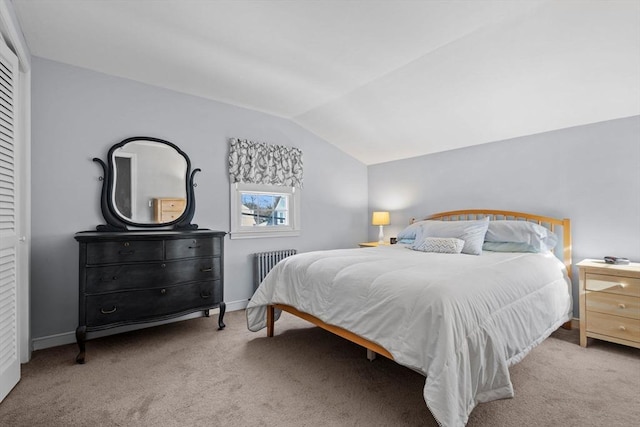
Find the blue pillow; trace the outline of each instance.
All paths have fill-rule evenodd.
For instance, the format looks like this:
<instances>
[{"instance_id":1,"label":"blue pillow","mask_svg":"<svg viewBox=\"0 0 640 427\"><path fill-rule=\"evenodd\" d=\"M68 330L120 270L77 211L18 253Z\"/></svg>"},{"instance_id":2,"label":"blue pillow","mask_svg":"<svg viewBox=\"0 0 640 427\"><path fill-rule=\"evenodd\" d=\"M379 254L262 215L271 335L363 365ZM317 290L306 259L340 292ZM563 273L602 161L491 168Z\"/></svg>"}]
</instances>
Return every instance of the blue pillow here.
<instances>
[{"instance_id":1,"label":"blue pillow","mask_svg":"<svg viewBox=\"0 0 640 427\"><path fill-rule=\"evenodd\" d=\"M532 246L526 243L518 242L491 242L485 241L482 248L486 251L499 252L537 252Z\"/></svg>"},{"instance_id":2,"label":"blue pillow","mask_svg":"<svg viewBox=\"0 0 640 427\"><path fill-rule=\"evenodd\" d=\"M485 238L485 242L504 243L515 243L521 245L490 245L495 249L486 249L495 251L498 248L505 252L510 247L514 249L508 252L543 252L551 250L558 244L558 237L548 229L535 223L525 221L505 220L497 220L490 222ZM515 250L519 247L522 250Z\"/></svg>"},{"instance_id":3,"label":"blue pillow","mask_svg":"<svg viewBox=\"0 0 640 427\"><path fill-rule=\"evenodd\" d=\"M403 238L396 241L398 242L396 243L401 244L413 244L415 240L415 238Z\"/></svg>"},{"instance_id":4,"label":"blue pillow","mask_svg":"<svg viewBox=\"0 0 640 427\"><path fill-rule=\"evenodd\" d=\"M418 221L408 226L396 235L398 241L404 240L406 239L415 240L416 234L419 229L423 223L427 222L425 221Z\"/></svg>"},{"instance_id":5,"label":"blue pillow","mask_svg":"<svg viewBox=\"0 0 640 427\"><path fill-rule=\"evenodd\" d=\"M464 245L462 249L462 253L476 255L482 254L482 247L489 224L489 218L487 217L480 220L448 221L431 220L423 221L416 235L415 240L417 242L422 240L426 237L441 237L443 238L452 237L460 239L464 241Z\"/></svg>"}]
</instances>

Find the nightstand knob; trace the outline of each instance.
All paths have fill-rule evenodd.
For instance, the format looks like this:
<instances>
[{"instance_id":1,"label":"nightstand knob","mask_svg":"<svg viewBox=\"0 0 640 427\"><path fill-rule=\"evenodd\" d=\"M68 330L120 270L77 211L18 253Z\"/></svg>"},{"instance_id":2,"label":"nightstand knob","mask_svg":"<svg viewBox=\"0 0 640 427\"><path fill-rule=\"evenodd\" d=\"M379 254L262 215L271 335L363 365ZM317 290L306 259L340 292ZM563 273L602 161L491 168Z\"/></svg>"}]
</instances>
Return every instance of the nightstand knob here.
<instances>
[{"instance_id":1,"label":"nightstand knob","mask_svg":"<svg viewBox=\"0 0 640 427\"><path fill-rule=\"evenodd\" d=\"M625 284L623 283L618 283L617 286L621 288L624 288L625 286Z\"/></svg>"},{"instance_id":2,"label":"nightstand knob","mask_svg":"<svg viewBox=\"0 0 640 427\"><path fill-rule=\"evenodd\" d=\"M626 331L626 327L624 325L620 325L622 326L619 326L619 330L624 331Z\"/></svg>"},{"instance_id":3,"label":"nightstand knob","mask_svg":"<svg viewBox=\"0 0 640 427\"><path fill-rule=\"evenodd\" d=\"M619 303L618 307L621 309L625 309L626 307L626 305L621 303L620 305Z\"/></svg>"}]
</instances>

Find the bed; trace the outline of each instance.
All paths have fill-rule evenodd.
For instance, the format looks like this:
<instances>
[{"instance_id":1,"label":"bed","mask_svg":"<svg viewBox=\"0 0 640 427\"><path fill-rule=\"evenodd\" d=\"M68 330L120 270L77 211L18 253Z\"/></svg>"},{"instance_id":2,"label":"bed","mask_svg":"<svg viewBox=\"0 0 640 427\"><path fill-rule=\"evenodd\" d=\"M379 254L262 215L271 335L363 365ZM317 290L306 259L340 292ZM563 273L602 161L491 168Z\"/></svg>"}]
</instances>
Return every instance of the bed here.
<instances>
[{"instance_id":1,"label":"bed","mask_svg":"<svg viewBox=\"0 0 640 427\"><path fill-rule=\"evenodd\" d=\"M443 426L465 425L472 410L478 403L514 396L508 368L519 361L560 326L569 327L572 314L571 287L571 240L569 220L509 211L489 210L466 210L439 213L413 223L399 234L399 244L357 249L344 249L303 253L285 259L276 265L263 281L251 299L246 311L248 328L254 332L266 328L268 336L274 336L275 322L282 311L291 313L366 348L369 354L380 354L425 375L424 399L437 422Z\"/></svg>"}]
</instances>

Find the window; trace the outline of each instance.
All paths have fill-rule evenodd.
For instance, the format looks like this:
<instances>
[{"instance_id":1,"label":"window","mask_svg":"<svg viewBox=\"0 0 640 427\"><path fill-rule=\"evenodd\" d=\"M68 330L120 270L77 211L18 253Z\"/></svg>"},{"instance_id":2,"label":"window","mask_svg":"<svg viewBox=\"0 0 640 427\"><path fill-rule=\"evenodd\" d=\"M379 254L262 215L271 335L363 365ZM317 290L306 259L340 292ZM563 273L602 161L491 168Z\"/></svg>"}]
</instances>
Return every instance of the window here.
<instances>
[{"instance_id":1,"label":"window","mask_svg":"<svg viewBox=\"0 0 640 427\"><path fill-rule=\"evenodd\" d=\"M266 237L298 236L300 232L300 188L257 184L233 183L230 188L231 210L231 239Z\"/></svg>"}]
</instances>

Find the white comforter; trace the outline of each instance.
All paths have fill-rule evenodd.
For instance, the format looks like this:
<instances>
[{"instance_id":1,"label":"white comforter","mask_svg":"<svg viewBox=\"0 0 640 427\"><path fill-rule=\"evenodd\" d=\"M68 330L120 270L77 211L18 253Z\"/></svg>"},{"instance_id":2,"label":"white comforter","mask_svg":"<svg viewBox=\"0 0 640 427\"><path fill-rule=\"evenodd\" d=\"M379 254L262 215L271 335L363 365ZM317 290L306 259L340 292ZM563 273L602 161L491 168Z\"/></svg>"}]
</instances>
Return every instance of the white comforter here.
<instances>
[{"instance_id":1,"label":"white comforter","mask_svg":"<svg viewBox=\"0 0 640 427\"><path fill-rule=\"evenodd\" d=\"M266 304L284 303L317 317L326 323L342 327L386 348L398 363L418 371L426 376L423 398L441 426L464 426L477 403L514 396L508 367L520 361L528 352L572 316L572 303L564 265L551 254L498 253L486 252L479 256L426 253L409 250L401 245L384 247L310 252L286 258L272 269L253 296L247 308L248 329L256 332L266 326Z\"/></svg>"}]
</instances>

